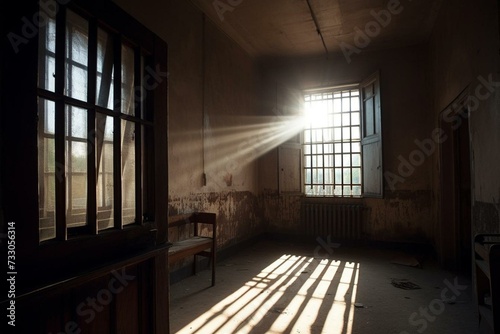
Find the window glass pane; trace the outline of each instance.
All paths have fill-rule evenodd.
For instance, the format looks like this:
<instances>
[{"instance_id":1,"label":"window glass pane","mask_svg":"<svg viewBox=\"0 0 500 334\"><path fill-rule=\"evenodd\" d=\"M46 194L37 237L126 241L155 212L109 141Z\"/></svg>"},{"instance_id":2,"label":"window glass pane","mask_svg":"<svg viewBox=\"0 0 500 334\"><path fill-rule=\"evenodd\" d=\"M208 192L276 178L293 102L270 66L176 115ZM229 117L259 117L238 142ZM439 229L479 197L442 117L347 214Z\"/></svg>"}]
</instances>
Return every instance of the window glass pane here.
<instances>
[{"instance_id":1,"label":"window glass pane","mask_svg":"<svg viewBox=\"0 0 500 334\"><path fill-rule=\"evenodd\" d=\"M360 113L358 112L353 112L355 113L351 113L351 124L354 125L360 125Z\"/></svg>"},{"instance_id":2,"label":"window glass pane","mask_svg":"<svg viewBox=\"0 0 500 334\"><path fill-rule=\"evenodd\" d=\"M352 152L358 153L361 152L361 144L358 142L353 142L351 148L352 146Z\"/></svg>"},{"instance_id":3,"label":"window glass pane","mask_svg":"<svg viewBox=\"0 0 500 334\"><path fill-rule=\"evenodd\" d=\"M342 184L342 169L340 168L335 168L335 183L338 184Z\"/></svg>"},{"instance_id":4,"label":"window glass pane","mask_svg":"<svg viewBox=\"0 0 500 334\"><path fill-rule=\"evenodd\" d=\"M333 150L333 144L325 144L324 147L324 153L334 153Z\"/></svg>"},{"instance_id":5,"label":"window glass pane","mask_svg":"<svg viewBox=\"0 0 500 334\"><path fill-rule=\"evenodd\" d=\"M305 173L306 175L305 176L306 184L310 184L312 183L311 178L311 169L306 169L306 173Z\"/></svg>"},{"instance_id":6,"label":"window glass pane","mask_svg":"<svg viewBox=\"0 0 500 334\"><path fill-rule=\"evenodd\" d=\"M131 224L135 222L136 218L136 195L135 191L136 187L136 177L135 175L136 171L135 148L135 123L128 121L122 120L122 189L122 217L123 225Z\"/></svg>"},{"instance_id":7,"label":"window glass pane","mask_svg":"<svg viewBox=\"0 0 500 334\"><path fill-rule=\"evenodd\" d=\"M38 142L38 190L39 212L39 239L42 241L55 238L56 234L55 223L55 188L56 180L60 180L60 174L56 174L55 149L54 133L55 113L55 102L39 99L39 104ZM59 179L55 178L59 175Z\"/></svg>"},{"instance_id":8,"label":"window glass pane","mask_svg":"<svg viewBox=\"0 0 500 334\"><path fill-rule=\"evenodd\" d=\"M335 166L340 167L342 166L342 156L340 154L336 154L335 157Z\"/></svg>"},{"instance_id":9,"label":"window glass pane","mask_svg":"<svg viewBox=\"0 0 500 334\"><path fill-rule=\"evenodd\" d=\"M349 154L344 154L343 157L343 167L347 167L351 166L351 160L350 162L351 155Z\"/></svg>"},{"instance_id":10,"label":"window glass pane","mask_svg":"<svg viewBox=\"0 0 500 334\"><path fill-rule=\"evenodd\" d=\"M333 155L325 155L324 157L324 161L325 167L333 167L334 165L334 159Z\"/></svg>"},{"instance_id":11,"label":"window glass pane","mask_svg":"<svg viewBox=\"0 0 500 334\"><path fill-rule=\"evenodd\" d=\"M351 116L351 114L349 113L345 113L343 114L342 115L342 126L349 126L351 122L350 118Z\"/></svg>"},{"instance_id":12,"label":"window glass pane","mask_svg":"<svg viewBox=\"0 0 500 334\"><path fill-rule=\"evenodd\" d=\"M361 169L359 168L353 168L352 171L352 183L355 184L361 184Z\"/></svg>"},{"instance_id":13,"label":"window glass pane","mask_svg":"<svg viewBox=\"0 0 500 334\"><path fill-rule=\"evenodd\" d=\"M352 132L352 139L355 140L360 140L360 130L359 126L357 127L353 127L351 128Z\"/></svg>"},{"instance_id":14,"label":"window glass pane","mask_svg":"<svg viewBox=\"0 0 500 334\"><path fill-rule=\"evenodd\" d=\"M326 185L328 186L325 186L324 193L325 196L330 196L334 195L334 187L330 185Z\"/></svg>"},{"instance_id":15,"label":"window glass pane","mask_svg":"<svg viewBox=\"0 0 500 334\"><path fill-rule=\"evenodd\" d=\"M66 130L65 128L66 136L65 146L66 154L66 218L68 227L83 226L87 224L87 163L88 154L87 141L87 110L70 106L66 106Z\"/></svg>"},{"instance_id":16,"label":"window glass pane","mask_svg":"<svg viewBox=\"0 0 500 334\"><path fill-rule=\"evenodd\" d=\"M113 62L114 58L113 51L113 40L111 35L102 29L98 29L98 38L97 61L96 94L96 105L110 109L114 109L114 92L113 88L114 72L114 66Z\"/></svg>"},{"instance_id":17,"label":"window glass pane","mask_svg":"<svg viewBox=\"0 0 500 334\"><path fill-rule=\"evenodd\" d=\"M361 155L359 154L353 154L352 157L352 165L355 167L360 167L361 165Z\"/></svg>"},{"instance_id":18,"label":"window glass pane","mask_svg":"<svg viewBox=\"0 0 500 334\"><path fill-rule=\"evenodd\" d=\"M344 168L343 171L343 183L346 184L350 184L351 182L351 172L350 168Z\"/></svg>"},{"instance_id":19,"label":"window glass pane","mask_svg":"<svg viewBox=\"0 0 500 334\"><path fill-rule=\"evenodd\" d=\"M359 111L360 109L360 102L359 97L354 97L352 98L351 99L351 111Z\"/></svg>"},{"instance_id":20,"label":"window glass pane","mask_svg":"<svg viewBox=\"0 0 500 334\"><path fill-rule=\"evenodd\" d=\"M122 65L121 69L122 81L122 93L121 91L122 99L121 103L122 113L130 115L134 115L135 110L134 91L134 50L130 47L122 44Z\"/></svg>"},{"instance_id":21,"label":"window glass pane","mask_svg":"<svg viewBox=\"0 0 500 334\"><path fill-rule=\"evenodd\" d=\"M324 129L323 132L323 141L325 142L329 142L333 141L333 129Z\"/></svg>"},{"instance_id":22,"label":"window glass pane","mask_svg":"<svg viewBox=\"0 0 500 334\"><path fill-rule=\"evenodd\" d=\"M333 117L333 125L336 126L341 126L342 120L342 114L334 114Z\"/></svg>"},{"instance_id":23,"label":"window glass pane","mask_svg":"<svg viewBox=\"0 0 500 334\"><path fill-rule=\"evenodd\" d=\"M38 71L38 87L53 92L55 91L55 50L56 30L55 17L50 15L55 13L48 13L44 12L39 14L44 16L47 20L45 25L41 25L39 31L39 53L38 57L39 61Z\"/></svg>"},{"instance_id":24,"label":"window glass pane","mask_svg":"<svg viewBox=\"0 0 500 334\"><path fill-rule=\"evenodd\" d=\"M333 171L332 169L325 169L324 173L325 177L324 183L325 182L327 184L332 184L334 182L334 178Z\"/></svg>"},{"instance_id":25,"label":"window glass pane","mask_svg":"<svg viewBox=\"0 0 500 334\"><path fill-rule=\"evenodd\" d=\"M350 128L348 127L342 129L342 134L343 140L348 140L348 142L351 138Z\"/></svg>"},{"instance_id":26,"label":"window glass pane","mask_svg":"<svg viewBox=\"0 0 500 334\"><path fill-rule=\"evenodd\" d=\"M335 141L339 141L342 140L342 128L334 128L334 139Z\"/></svg>"},{"instance_id":27,"label":"window glass pane","mask_svg":"<svg viewBox=\"0 0 500 334\"><path fill-rule=\"evenodd\" d=\"M361 186L353 186L352 189L352 195L355 196L361 196Z\"/></svg>"},{"instance_id":28,"label":"window glass pane","mask_svg":"<svg viewBox=\"0 0 500 334\"><path fill-rule=\"evenodd\" d=\"M345 112L349 112L350 110L350 98L343 98L342 101L342 111Z\"/></svg>"},{"instance_id":29,"label":"window glass pane","mask_svg":"<svg viewBox=\"0 0 500 334\"><path fill-rule=\"evenodd\" d=\"M344 186L343 189L343 196L350 196L352 194L351 189L351 187L349 186Z\"/></svg>"},{"instance_id":30,"label":"window glass pane","mask_svg":"<svg viewBox=\"0 0 500 334\"><path fill-rule=\"evenodd\" d=\"M65 85L65 95L69 96L73 98L85 101L87 100L87 83L88 61L88 22L80 16L71 11L68 10L67 14L66 35L66 62Z\"/></svg>"},{"instance_id":31,"label":"window glass pane","mask_svg":"<svg viewBox=\"0 0 500 334\"><path fill-rule=\"evenodd\" d=\"M100 230L114 227L114 204L113 170L113 117L97 114L96 131L96 163L98 172L97 177L97 213L98 229Z\"/></svg>"}]
</instances>

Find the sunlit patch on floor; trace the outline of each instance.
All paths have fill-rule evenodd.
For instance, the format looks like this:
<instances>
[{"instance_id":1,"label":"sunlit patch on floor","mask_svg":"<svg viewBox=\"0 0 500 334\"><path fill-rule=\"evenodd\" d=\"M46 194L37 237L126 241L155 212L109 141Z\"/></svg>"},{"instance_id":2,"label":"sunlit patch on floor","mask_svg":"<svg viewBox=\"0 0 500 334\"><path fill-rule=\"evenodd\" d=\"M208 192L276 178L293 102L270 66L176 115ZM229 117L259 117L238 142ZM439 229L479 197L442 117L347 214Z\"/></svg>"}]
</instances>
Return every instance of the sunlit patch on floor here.
<instances>
[{"instance_id":1,"label":"sunlit patch on floor","mask_svg":"<svg viewBox=\"0 0 500 334\"><path fill-rule=\"evenodd\" d=\"M277 333L312 333L351 334L354 318L354 308L360 267L359 263L284 254L238 289L176 333Z\"/></svg>"}]
</instances>

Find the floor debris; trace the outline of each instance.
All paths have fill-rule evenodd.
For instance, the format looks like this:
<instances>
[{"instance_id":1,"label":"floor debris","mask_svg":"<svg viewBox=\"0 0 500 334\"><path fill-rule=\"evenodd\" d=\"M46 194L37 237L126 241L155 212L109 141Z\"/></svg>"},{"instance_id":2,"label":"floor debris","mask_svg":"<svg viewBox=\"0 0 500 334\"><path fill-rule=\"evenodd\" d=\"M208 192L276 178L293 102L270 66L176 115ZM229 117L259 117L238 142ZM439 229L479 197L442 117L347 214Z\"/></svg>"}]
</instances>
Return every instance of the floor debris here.
<instances>
[{"instance_id":1,"label":"floor debris","mask_svg":"<svg viewBox=\"0 0 500 334\"><path fill-rule=\"evenodd\" d=\"M392 279L391 282L392 285L398 288L408 290L413 290L420 289L422 288L418 285L406 279Z\"/></svg>"}]
</instances>

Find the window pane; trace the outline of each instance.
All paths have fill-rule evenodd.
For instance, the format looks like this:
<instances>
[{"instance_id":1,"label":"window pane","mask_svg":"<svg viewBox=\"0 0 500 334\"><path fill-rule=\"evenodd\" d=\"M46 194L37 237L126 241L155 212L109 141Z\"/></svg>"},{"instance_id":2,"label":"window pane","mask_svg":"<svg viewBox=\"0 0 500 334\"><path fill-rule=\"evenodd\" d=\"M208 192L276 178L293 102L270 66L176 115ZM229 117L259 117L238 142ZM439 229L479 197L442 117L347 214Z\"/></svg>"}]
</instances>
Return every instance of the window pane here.
<instances>
[{"instance_id":1,"label":"window pane","mask_svg":"<svg viewBox=\"0 0 500 334\"><path fill-rule=\"evenodd\" d=\"M38 183L39 219L39 239L42 241L55 238L56 234L55 225L55 193L56 175L55 148L54 134L55 112L55 102L39 99L38 147L38 172L39 178Z\"/></svg>"},{"instance_id":2,"label":"window pane","mask_svg":"<svg viewBox=\"0 0 500 334\"><path fill-rule=\"evenodd\" d=\"M306 175L305 176L306 184L310 184L312 183L311 176L311 169L306 169L306 173L305 173Z\"/></svg>"},{"instance_id":3,"label":"window pane","mask_svg":"<svg viewBox=\"0 0 500 334\"><path fill-rule=\"evenodd\" d=\"M100 230L114 227L114 204L113 170L113 117L97 114L96 137L96 161L98 173L97 178L97 212L98 229Z\"/></svg>"},{"instance_id":4,"label":"window pane","mask_svg":"<svg viewBox=\"0 0 500 334\"><path fill-rule=\"evenodd\" d=\"M304 157L304 166L307 167L311 167L311 156L308 155Z\"/></svg>"},{"instance_id":5,"label":"window pane","mask_svg":"<svg viewBox=\"0 0 500 334\"><path fill-rule=\"evenodd\" d=\"M334 99L334 112L336 113L340 113L342 110L342 103L341 99Z\"/></svg>"},{"instance_id":6,"label":"window pane","mask_svg":"<svg viewBox=\"0 0 500 334\"><path fill-rule=\"evenodd\" d=\"M352 189L352 195L355 196L361 196L361 186L353 186Z\"/></svg>"},{"instance_id":7,"label":"window pane","mask_svg":"<svg viewBox=\"0 0 500 334\"><path fill-rule=\"evenodd\" d=\"M343 114L342 115L342 126L349 126L351 122L350 118L351 116L351 114L349 113L345 113Z\"/></svg>"},{"instance_id":8,"label":"window pane","mask_svg":"<svg viewBox=\"0 0 500 334\"><path fill-rule=\"evenodd\" d=\"M343 138L341 138L345 141L349 141L351 138L350 128L348 127L344 128L342 128L342 134Z\"/></svg>"},{"instance_id":9,"label":"window pane","mask_svg":"<svg viewBox=\"0 0 500 334\"><path fill-rule=\"evenodd\" d=\"M360 140L360 130L359 125L358 127L354 127L350 128L352 129L352 139L355 140Z\"/></svg>"},{"instance_id":10,"label":"window pane","mask_svg":"<svg viewBox=\"0 0 500 334\"><path fill-rule=\"evenodd\" d=\"M324 161L325 167L333 167L334 165L334 160L333 155L325 155L324 157Z\"/></svg>"},{"instance_id":11,"label":"window pane","mask_svg":"<svg viewBox=\"0 0 500 334\"><path fill-rule=\"evenodd\" d=\"M66 139L65 143L66 157L66 211L67 227L83 226L87 224L87 216L86 212L87 206L87 160L88 156L87 139L87 111L81 108L66 106Z\"/></svg>"},{"instance_id":12,"label":"window pane","mask_svg":"<svg viewBox=\"0 0 500 334\"><path fill-rule=\"evenodd\" d=\"M340 154L336 154L335 157L335 166L340 167L342 166L342 156Z\"/></svg>"},{"instance_id":13,"label":"window pane","mask_svg":"<svg viewBox=\"0 0 500 334\"><path fill-rule=\"evenodd\" d=\"M86 101L87 97L88 47L88 22L78 15L73 12L68 10L67 14L66 37L66 69L65 78L66 82L65 87L66 90L65 95L81 100Z\"/></svg>"},{"instance_id":14,"label":"window pane","mask_svg":"<svg viewBox=\"0 0 500 334\"><path fill-rule=\"evenodd\" d=\"M353 154L352 157L352 165L355 167L360 167L361 165L361 155L359 154Z\"/></svg>"},{"instance_id":15,"label":"window pane","mask_svg":"<svg viewBox=\"0 0 500 334\"><path fill-rule=\"evenodd\" d=\"M352 146L352 152L358 153L361 152L361 144L358 142L353 142L351 148Z\"/></svg>"},{"instance_id":16,"label":"window pane","mask_svg":"<svg viewBox=\"0 0 500 334\"><path fill-rule=\"evenodd\" d=\"M361 184L361 169L359 168L353 168L352 171L352 183L355 184Z\"/></svg>"},{"instance_id":17,"label":"window pane","mask_svg":"<svg viewBox=\"0 0 500 334\"><path fill-rule=\"evenodd\" d=\"M343 171L343 183L346 184L350 184L351 182L351 170L348 168L344 168Z\"/></svg>"},{"instance_id":18,"label":"window pane","mask_svg":"<svg viewBox=\"0 0 500 334\"><path fill-rule=\"evenodd\" d=\"M351 113L351 124L354 125L360 125L360 113L358 112L353 112L355 113Z\"/></svg>"},{"instance_id":19,"label":"window pane","mask_svg":"<svg viewBox=\"0 0 500 334\"><path fill-rule=\"evenodd\" d=\"M349 186L344 186L343 189L343 196L350 196L352 194L351 189L351 187Z\"/></svg>"},{"instance_id":20,"label":"window pane","mask_svg":"<svg viewBox=\"0 0 500 334\"><path fill-rule=\"evenodd\" d=\"M136 195L135 191L136 187L136 179L135 175L136 171L135 148L135 123L128 121L122 120L122 219L123 225L131 224L135 222L136 218Z\"/></svg>"},{"instance_id":21,"label":"window pane","mask_svg":"<svg viewBox=\"0 0 500 334\"><path fill-rule=\"evenodd\" d=\"M39 15L42 15L46 18L47 22L44 26L40 25L39 36L39 53L38 57L39 61L38 83L38 87L53 92L55 91L55 48L56 30L55 17L51 16L52 13L45 13Z\"/></svg>"},{"instance_id":22,"label":"window pane","mask_svg":"<svg viewBox=\"0 0 500 334\"><path fill-rule=\"evenodd\" d=\"M123 114L134 115L135 110L134 91L134 50L128 46L122 44L122 66L121 70L122 80L122 102L121 106Z\"/></svg>"},{"instance_id":23,"label":"window pane","mask_svg":"<svg viewBox=\"0 0 500 334\"><path fill-rule=\"evenodd\" d=\"M113 61L114 57L113 52L113 40L111 35L102 29L98 29L98 43L97 58L96 99L96 105L110 109L114 109L114 102L113 104L114 96L113 84L114 76L114 68Z\"/></svg>"},{"instance_id":24,"label":"window pane","mask_svg":"<svg viewBox=\"0 0 500 334\"><path fill-rule=\"evenodd\" d=\"M359 111L360 109L360 102L359 97L354 97L352 98L351 99L351 111Z\"/></svg>"},{"instance_id":25,"label":"window pane","mask_svg":"<svg viewBox=\"0 0 500 334\"><path fill-rule=\"evenodd\" d=\"M347 112L350 111L350 98L343 98L342 101L342 110L343 112Z\"/></svg>"},{"instance_id":26,"label":"window pane","mask_svg":"<svg viewBox=\"0 0 500 334\"><path fill-rule=\"evenodd\" d=\"M340 168L335 168L335 183L338 184L342 184L342 169Z\"/></svg>"}]
</instances>

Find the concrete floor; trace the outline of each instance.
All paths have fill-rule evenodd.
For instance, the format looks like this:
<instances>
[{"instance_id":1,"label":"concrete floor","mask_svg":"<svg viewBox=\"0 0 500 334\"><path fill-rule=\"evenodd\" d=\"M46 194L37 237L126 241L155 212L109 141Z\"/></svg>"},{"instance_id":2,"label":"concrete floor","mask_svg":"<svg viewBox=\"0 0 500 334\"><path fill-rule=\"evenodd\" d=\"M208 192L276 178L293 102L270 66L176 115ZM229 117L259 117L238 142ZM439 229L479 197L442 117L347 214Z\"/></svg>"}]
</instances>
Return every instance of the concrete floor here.
<instances>
[{"instance_id":1,"label":"concrete floor","mask_svg":"<svg viewBox=\"0 0 500 334\"><path fill-rule=\"evenodd\" d=\"M469 278L441 270L431 260L421 260L421 268L392 263L394 261L411 260L405 252L360 247L334 246L326 241L315 244L296 244L287 242L261 241L217 264L217 278L215 287L210 287L210 271L206 270L171 286L171 332L207 334L218 333L284 333L375 334L452 333L456 334L478 333L477 315L473 301L473 289ZM419 285L420 289L409 290L396 287L391 284L392 280Z\"/></svg>"}]
</instances>

